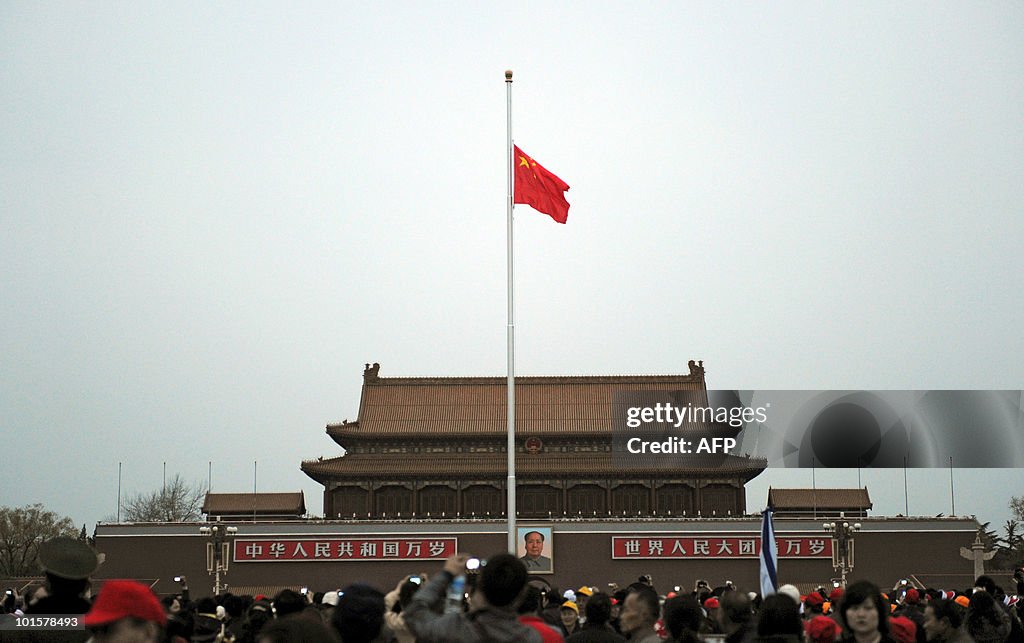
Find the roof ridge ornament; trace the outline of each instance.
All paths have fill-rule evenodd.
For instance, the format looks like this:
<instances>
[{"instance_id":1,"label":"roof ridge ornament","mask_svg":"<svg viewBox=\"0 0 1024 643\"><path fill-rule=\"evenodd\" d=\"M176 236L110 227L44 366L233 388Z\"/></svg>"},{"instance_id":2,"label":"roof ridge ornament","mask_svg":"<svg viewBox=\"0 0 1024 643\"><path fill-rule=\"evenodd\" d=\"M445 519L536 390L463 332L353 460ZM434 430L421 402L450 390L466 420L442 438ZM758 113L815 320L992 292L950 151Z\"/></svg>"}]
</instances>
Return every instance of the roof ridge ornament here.
<instances>
[{"instance_id":1,"label":"roof ridge ornament","mask_svg":"<svg viewBox=\"0 0 1024 643\"><path fill-rule=\"evenodd\" d=\"M363 375L364 383L372 383L379 380L379 375L380 364L376 363L370 364L366 362Z\"/></svg>"},{"instance_id":2,"label":"roof ridge ornament","mask_svg":"<svg viewBox=\"0 0 1024 643\"><path fill-rule=\"evenodd\" d=\"M703 378L705 373L702 360L697 361L690 359L688 365L691 377L698 377Z\"/></svg>"}]
</instances>

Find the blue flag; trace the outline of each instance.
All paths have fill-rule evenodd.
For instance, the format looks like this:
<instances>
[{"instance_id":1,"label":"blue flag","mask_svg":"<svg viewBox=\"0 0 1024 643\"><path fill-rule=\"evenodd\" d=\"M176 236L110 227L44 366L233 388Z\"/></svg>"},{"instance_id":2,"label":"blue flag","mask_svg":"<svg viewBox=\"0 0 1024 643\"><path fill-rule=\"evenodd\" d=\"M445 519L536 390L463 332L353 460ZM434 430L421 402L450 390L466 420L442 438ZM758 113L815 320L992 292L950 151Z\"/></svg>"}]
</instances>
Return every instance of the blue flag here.
<instances>
[{"instance_id":1,"label":"blue flag","mask_svg":"<svg viewBox=\"0 0 1024 643\"><path fill-rule=\"evenodd\" d=\"M760 584L762 598L775 593L778 589L777 570L777 549L772 519L772 511L769 506L762 515L760 561Z\"/></svg>"}]
</instances>

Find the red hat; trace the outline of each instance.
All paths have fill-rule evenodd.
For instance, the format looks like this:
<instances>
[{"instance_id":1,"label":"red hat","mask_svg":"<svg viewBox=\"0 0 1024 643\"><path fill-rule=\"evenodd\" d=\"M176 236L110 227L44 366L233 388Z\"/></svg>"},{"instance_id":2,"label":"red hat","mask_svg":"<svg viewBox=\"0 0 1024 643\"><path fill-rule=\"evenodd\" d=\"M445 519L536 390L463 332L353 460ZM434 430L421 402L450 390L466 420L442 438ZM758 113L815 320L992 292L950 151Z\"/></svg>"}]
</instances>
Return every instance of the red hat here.
<instances>
[{"instance_id":1,"label":"red hat","mask_svg":"<svg viewBox=\"0 0 1024 643\"><path fill-rule=\"evenodd\" d=\"M109 624L130 617L157 623L162 626L166 625L167 618L163 608L151 590L146 586L134 581L122 580L112 580L104 583L98 596L91 609L84 617L84 625L90 628Z\"/></svg>"},{"instance_id":2,"label":"red hat","mask_svg":"<svg viewBox=\"0 0 1024 643\"><path fill-rule=\"evenodd\" d=\"M830 602L835 603L841 600L843 593L842 588L835 588L830 592L829 597Z\"/></svg>"},{"instance_id":3,"label":"red hat","mask_svg":"<svg viewBox=\"0 0 1024 643\"><path fill-rule=\"evenodd\" d=\"M890 635L899 643L915 643L917 628L916 624L908 618L903 616L889 618Z\"/></svg>"},{"instance_id":4,"label":"red hat","mask_svg":"<svg viewBox=\"0 0 1024 643\"><path fill-rule=\"evenodd\" d=\"M833 643L838 637L840 633L840 627L833 619L823 616L816 616L807 622L805 626L808 637L811 643Z\"/></svg>"},{"instance_id":5,"label":"red hat","mask_svg":"<svg viewBox=\"0 0 1024 643\"><path fill-rule=\"evenodd\" d=\"M720 604L718 599L714 597L710 597L704 602L703 606L707 609L715 609L719 608Z\"/></svg>"},{"instance_id":6,"label":"red hat","mask_svg":"<svg viewBox=\"0 0 1024 643\"><path fill-rule=\"evenodd\" d=\"M824 602L824 598L817 592L812 592L806 596L804 600L805 603L811 606L821 606Z\"/></svg>"},{"instance_id":7,"label":"red hat","mask_svg":"<svg viewBox=\"0 0 1024 643\"><path fill-rule=\"evenodd\" d=\"M905 597L905 601L908 603L915 604L919 602L920 598L920 594L917 589L911 588L906 592Z\"/></svg>"}]
</instances>

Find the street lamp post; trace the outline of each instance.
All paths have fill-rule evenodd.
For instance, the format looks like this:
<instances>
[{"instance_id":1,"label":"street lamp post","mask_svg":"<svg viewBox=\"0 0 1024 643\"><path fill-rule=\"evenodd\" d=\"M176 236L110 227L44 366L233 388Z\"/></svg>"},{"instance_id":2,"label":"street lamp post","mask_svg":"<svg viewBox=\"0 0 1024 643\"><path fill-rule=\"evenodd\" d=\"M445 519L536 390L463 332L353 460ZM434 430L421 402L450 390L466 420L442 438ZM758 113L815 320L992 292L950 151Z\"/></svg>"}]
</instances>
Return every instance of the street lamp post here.
<instances>
[{"instance_id":1,"label":"street lamp post","mask_svg":"<svg viewBox=\"0 0 1024 643\"><path fill-rule=\"evenodd\" d=\"M213 591L215 596L219 596L222 589L227 589L227 583L221 584L221 574L227 574L230 556L229 552L230 542L229 537L237 533L237 528L217 523L211 526L200 527L200 534L208 537L207 548L207 572L215 576Z\"/></svg>"},{"instance_id":2,"label":"street lamp post","mask_svg":"<svg viewBox=\"0 0 1024 643\"><path fill-rule=\"evenodd\" d=\"M854 533L861 529L861 523L850 523L844 519L844 513L840 511L840 520L823 524L824 530L832 535L833 568L840 572L841 586L845 590L847 583L847 574L853 570L854 564Z\"/></svg>"}]
</instances>

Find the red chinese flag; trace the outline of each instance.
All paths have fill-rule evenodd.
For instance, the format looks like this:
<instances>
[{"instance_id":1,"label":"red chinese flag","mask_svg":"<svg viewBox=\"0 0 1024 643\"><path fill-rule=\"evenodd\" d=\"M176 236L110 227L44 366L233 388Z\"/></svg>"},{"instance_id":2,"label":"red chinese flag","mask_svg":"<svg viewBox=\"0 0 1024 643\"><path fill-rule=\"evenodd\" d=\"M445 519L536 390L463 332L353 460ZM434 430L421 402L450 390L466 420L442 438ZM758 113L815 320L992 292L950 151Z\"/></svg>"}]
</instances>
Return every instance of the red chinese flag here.
<instances>
[{"instance_id":1,"label":"red chinese flag","mask_svg":"<svg viewBox=\"0 0 1024 643\"><path fill-rule=\"evenodd\" d=\"M559 223L566 224L569 206L564 194L570 186L539 164L515 145L513 162L515 167L513 203L529 205L539 212L547 214Z\"/></svg>"}]
</instances>

